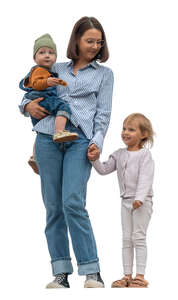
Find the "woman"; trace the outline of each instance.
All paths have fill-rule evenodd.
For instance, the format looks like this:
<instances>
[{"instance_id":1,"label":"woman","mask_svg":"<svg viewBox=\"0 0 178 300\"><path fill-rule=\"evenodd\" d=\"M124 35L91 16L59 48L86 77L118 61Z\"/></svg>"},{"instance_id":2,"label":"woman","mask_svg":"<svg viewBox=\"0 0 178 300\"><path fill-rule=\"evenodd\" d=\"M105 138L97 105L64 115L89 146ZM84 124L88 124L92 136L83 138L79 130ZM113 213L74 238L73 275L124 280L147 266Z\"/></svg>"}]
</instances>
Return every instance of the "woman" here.
<instances>
[{"instance_id":1,"label":"woman","mask_svg":"<svg viewBox=\"0 0 178 300\"><path fill-rule=\"evenodd\" d=\"M96 244L87 210L85 209L86 199L86 189L91 170L91 164L89 160L94 160L98 158L102 148L104 138L109 124L111 109L113 82L113 72L108 68L100 65L96 61L104 62L108 59L109 55L105 34L101 25L95 18L83 17L75 24L72 32L67 51L67 57L72 60L69 62L55 64L53 71L58 73L59 77L67 82L68 86L61 89L57 87L59 96L69 102L72 114L71 119L67 124L66 129L78 133L79 138L75 141L57 144L53 142L52 137L55 130L55 116L50 116L44 117L48 112L37 103L42 99L37 99L30 102L26 99L22 100L21 110L24 110L32 116L36 118L41 119L34 128L37 133L36 146L35 150L37 163L41 179L42 193L43 199L47 214L47 222L45 231L51 258L52 268L55 279L47 285L47 288L54 288L69 287L68 279L68 275L73 272L69 250L68 229L70 234L74 251L78 266L78 271L79 275L86 275L86 279L84 287L105 287L100 275L99 260L97 254Z\"/></svg>"}]
</instances>

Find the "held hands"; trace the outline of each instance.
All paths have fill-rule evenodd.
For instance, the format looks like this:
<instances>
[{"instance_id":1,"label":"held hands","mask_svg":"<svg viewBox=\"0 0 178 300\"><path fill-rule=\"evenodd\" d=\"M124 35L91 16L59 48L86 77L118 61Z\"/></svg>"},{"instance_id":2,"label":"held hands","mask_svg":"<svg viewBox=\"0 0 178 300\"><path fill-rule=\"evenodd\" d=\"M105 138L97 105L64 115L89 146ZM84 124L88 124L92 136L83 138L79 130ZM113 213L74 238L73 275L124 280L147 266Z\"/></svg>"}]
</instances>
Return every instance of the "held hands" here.
<instances>
[{"instance_id":1,"label":"held hands","mask_svg":"<svg viewBox=\"0 0 178 300\"><path fill-rule=\"evenodd\" d=\"M57 86L58 85L67 86L67 82L66 82L63 80L58 78L50 77L47 79L47 83L48 87Z\"/></svg>"},{"instance_id":2,"label":"held hands","mask_svg":"<svg viewBox=\"0 0 178 300\"><path fill-rule=\"evenodd\" d=\"M100 153L99 148L95 145L97 144L91 144L88 148L88 158L90 161L94 161L98 159L100 155Z\"/></svg>"},{"instance_id":3,"label":"held hands","mask_svg":"<svg viewBox=\"0 0 178 300\"><path fill-rule=\"evenodd\" d=\"M133 210L138 208L142 205L144 204L140 201L139 200L135 200L132 205L133 206Z\"/></svg>"}]
</instances>

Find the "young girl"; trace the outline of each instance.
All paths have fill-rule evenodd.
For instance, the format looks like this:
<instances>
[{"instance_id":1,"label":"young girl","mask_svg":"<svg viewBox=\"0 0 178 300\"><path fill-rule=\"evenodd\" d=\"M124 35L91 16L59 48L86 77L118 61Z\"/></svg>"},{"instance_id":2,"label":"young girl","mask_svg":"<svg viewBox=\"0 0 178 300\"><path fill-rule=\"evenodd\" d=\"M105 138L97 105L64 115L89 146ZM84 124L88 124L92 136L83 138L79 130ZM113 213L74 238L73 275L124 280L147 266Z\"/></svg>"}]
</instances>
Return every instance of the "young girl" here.
<instances>
[{"instance_id":1,"label":"young girl","mask_svg":"<svg viewBox=\"0 0 178 300\"><path fill-rule=\"evenodd\" d=\"M150 121L143 115L139 113L135 113L128 116L124 121L121 137L127 148L120 149L111 154L107 162L102 163L98 160L91 163L100 175L105 175L117 170L118 179L120 188L120 192L122 200L121 214L123 237L123 242L122 255L123 261L124 277L111 283L113 288L132 287L147 287L148 283L144 278L147 254L146 239L146 234L152 211L152 198L153 194L152 187L154 168L154 163L149 150L145 148L146 144L152 146L153 142L153 130ZM132 280L132 275L134 252L134 247L136 254L136 277Z\"/></svg>"}]
</instances>

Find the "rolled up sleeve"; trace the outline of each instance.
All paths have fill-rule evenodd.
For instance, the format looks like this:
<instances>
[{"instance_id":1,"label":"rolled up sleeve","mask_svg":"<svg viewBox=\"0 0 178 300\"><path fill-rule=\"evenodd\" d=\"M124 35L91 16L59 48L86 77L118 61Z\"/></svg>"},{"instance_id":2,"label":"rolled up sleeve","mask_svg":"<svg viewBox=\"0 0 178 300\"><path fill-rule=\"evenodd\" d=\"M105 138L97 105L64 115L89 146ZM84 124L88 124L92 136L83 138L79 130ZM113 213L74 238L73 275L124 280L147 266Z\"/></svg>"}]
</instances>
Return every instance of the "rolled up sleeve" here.
<instances>
[{"instance_id":1,"label":"rolled up sleeve","mask_svg":"<svg viewBox=\"0 0 178 300\"><path fill-rule=\"evenodd\" d=\"M28 99L24 97L23 98L20 105L18 106L20 111L24 116L28 117L31 115L29 113L25 111L25 105L31 102L33 100Z\"/></svg>"}]
</instances>

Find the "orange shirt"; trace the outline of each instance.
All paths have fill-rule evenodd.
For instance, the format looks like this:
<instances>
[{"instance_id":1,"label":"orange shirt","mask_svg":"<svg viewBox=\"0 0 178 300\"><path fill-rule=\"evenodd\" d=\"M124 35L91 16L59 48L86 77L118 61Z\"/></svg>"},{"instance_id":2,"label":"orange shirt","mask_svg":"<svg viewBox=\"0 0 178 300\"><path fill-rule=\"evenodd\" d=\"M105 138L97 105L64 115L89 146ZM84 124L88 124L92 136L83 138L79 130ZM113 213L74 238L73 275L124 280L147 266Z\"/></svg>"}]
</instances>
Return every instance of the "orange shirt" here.
<instances>
[{"instance_id":1,"label":"orange shirt","mask_svg":"<svg viewBox=\"0 0 178 300\"><path fill-rule=\"evenodd\" d=\"M27 87L31 87L36 90L43 90L47 88L48 88L47 81L48 78L51 77L51 73L45 69L41 67L37 66L32 71L28 79L28 83L27 84L23 84Z\"/></svg>"}]
</instances>

